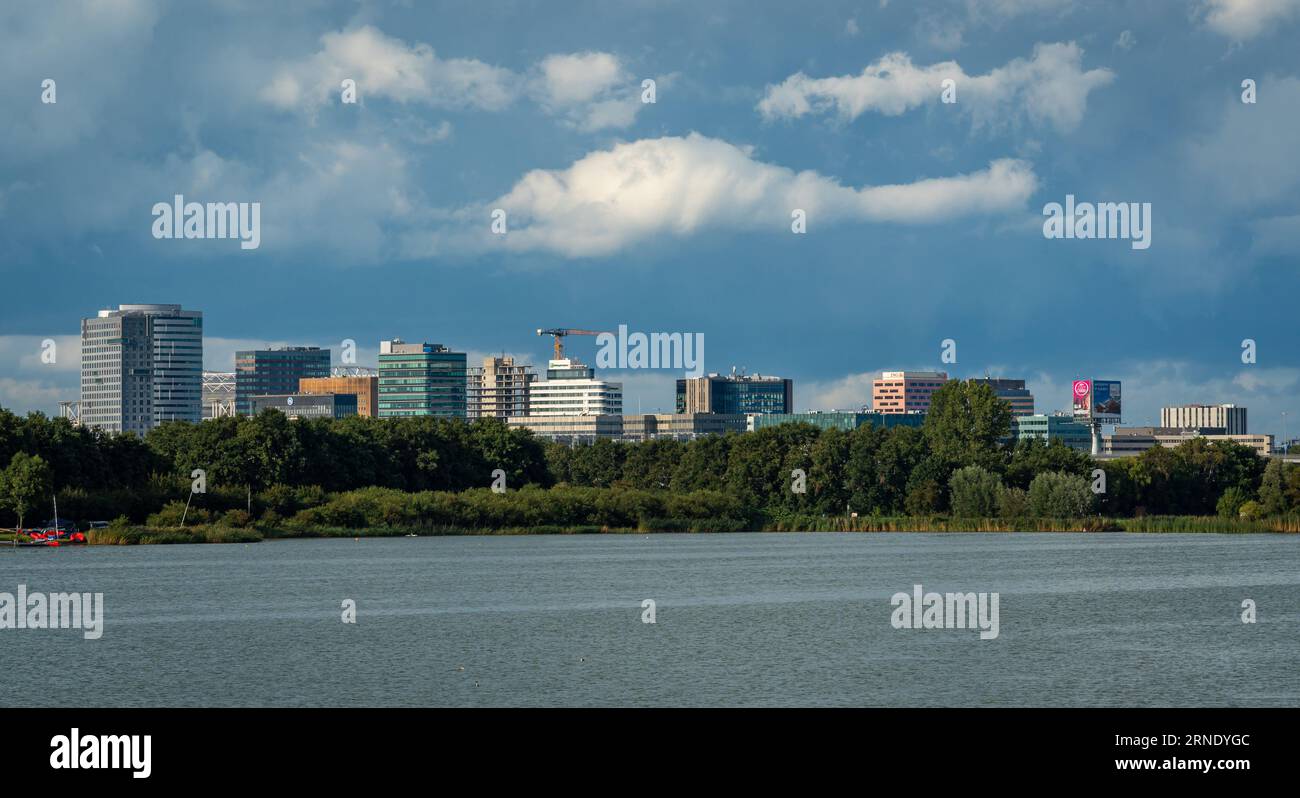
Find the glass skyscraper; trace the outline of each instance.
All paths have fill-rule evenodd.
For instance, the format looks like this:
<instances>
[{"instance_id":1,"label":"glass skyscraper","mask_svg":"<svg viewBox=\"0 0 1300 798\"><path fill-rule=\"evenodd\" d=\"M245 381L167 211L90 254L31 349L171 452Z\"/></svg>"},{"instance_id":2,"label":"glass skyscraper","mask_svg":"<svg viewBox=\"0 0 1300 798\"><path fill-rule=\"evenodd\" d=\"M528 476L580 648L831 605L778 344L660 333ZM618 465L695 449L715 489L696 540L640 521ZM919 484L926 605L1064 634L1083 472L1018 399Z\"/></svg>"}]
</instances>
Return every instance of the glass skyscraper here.
<instances>
[{"instance_id":1,"label":"glass skyscraper","mask_svg":"<svg viewBox=\"0 0 1300 798\"><path fill-rule=\"evenodd\" d=\"M416 416L432 416L465 419L467 414L467 361L465 353L451 352L447 347L430 343L411 344L396 339L380 342L378 393L378 417L385 418Z\"/></svg>"},{"instance_id":2,"label":"glass skyscraper","mask_svg":"<svg viewBox=\"0 0 1300 798\"><path fill-rule=\"evenodd\" d=\"M330 377L330 350L317 347L304 347L298 346L277 349L240 351L236 353L235 382L235 411L240 415L252 415L251 397L263 395L281 395L299 392L299 379Z\"/></svg>"}]
</instances>

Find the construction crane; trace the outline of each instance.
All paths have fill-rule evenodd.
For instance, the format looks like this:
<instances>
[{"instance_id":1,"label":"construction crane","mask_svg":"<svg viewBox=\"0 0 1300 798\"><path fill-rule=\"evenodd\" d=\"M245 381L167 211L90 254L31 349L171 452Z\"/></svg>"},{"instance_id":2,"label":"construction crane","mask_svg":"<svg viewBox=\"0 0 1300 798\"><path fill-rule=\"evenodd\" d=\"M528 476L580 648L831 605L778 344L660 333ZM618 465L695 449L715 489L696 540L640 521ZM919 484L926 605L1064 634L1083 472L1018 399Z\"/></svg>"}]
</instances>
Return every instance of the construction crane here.
<instances>
[{"instance_id":1,"label":"construction crane","mask_svg":"<svg viewBox=\"0 0 1300 798\"><path fill-rule=\"evenodd\" d=\"M548 335L554 336L554 355L556 360L563 359L563 345L562 340L564 336L571 335L590 335L594 336L604 334L604 332L578 329L558 328L551 328L547 329L536 329L537 336Z\"/></svg>"}]
</instances>

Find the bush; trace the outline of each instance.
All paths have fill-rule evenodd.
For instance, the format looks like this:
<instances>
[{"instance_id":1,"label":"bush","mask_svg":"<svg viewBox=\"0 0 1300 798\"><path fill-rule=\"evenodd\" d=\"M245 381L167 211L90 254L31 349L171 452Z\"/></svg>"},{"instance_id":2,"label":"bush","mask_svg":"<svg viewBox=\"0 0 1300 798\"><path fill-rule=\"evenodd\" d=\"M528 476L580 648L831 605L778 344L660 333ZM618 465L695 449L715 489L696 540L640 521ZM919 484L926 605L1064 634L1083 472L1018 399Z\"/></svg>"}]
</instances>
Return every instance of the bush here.
<instances>
[{"instance_id":1,"label":"bush","mask_svg":"<svg viewBox=\"0 0 1300 798\"><path fill-rule=\"evenodd\" d=\"M1261 518L1265 515L1264 508L1257 502L1253 500L1247 500L1239 507L1238 514L1239 517L1247 520L1257 520Z\"/></svg>"},{"instance_id":2,"label":"bush","mask_svg":"<svg viewBox=\"0 0 1300 798\"><path fill-rule=\"evenodd\" d=\"M247 511L240 509L233 509L226 512L220 519L217 524L222 527L237 528L242 529L251 526L252 522L252 518Z\"/></svg>"},{"instance_id":3,"label":"bush","mask_svg":"<svg viewBox=\"0 0 1300 798\"><path fill-rule=\"evenodd\" d=\"M998 515L999 495L1003 486L1000 477L976 465L972 465L956 470L949 481L952 513L955 517L970 518L990 518Z\"/></svg>"},{"instance_id":4,"label":"bush","mask_svg":"<svg viewBox=\"0 0 1300 798\"><path fill-rule=\"evenodd\" d=\"M1216 505L1217 515L1223 518L1239 518L1241 507L1249 501L1249 495L1239 487L1229 487L1222 495Z\"/></svg>"},{"instance_id":5,"label":"bush","mask_svg":"<svg viewBox=\"0 0 1300 798\"><path fill-rule=\"evenodd\" d=\"M1005 519L1016 519L1023 518L1029 515L1029 503L1028 494L1024 489L1013 487L1004 487L999 494L999 515Z\"/></svg>"},{"instance_id":6,"label":"bush","mask_svg":"<svg viewBox=\"0 0 1300 798\"><path fill-rule=\"evenodd\" d=\"M180 527L183 517L186 523L201 524L208 524L211 520L211 513L205 509L190 506L187 513L185 502L174 500L169 502L158 512L149 515L145 525L152 527Z\"/></svg>"},{"instance_id":7,"label":"bush","mask_svg":"<svg viewBox=\"0 0 1300 798\"><path fill-rule=\"evenodd\" d=\"M1091 514L1096 498L1086 477L1058 472L1046 472L1038 475L1032 480L1028 493L1030 511L1033 516L1055 518L1076 518Z\"/></svg>"}]
</instances>

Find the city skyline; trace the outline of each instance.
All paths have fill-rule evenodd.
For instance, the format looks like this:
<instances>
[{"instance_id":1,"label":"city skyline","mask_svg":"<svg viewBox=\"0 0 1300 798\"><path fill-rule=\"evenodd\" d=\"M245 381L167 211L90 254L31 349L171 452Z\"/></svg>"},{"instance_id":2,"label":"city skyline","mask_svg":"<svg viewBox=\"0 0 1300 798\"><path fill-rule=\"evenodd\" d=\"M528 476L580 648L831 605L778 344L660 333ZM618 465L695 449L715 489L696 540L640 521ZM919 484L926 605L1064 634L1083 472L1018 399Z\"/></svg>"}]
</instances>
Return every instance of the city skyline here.
<instances>
[{"instance_id":1,"label":"city skyline","mask_svg":"<svg viewBox=\"0 0 1300 798\"><path fill-rule=\"evenodd\" d=\"M1062 387L1078 376L1122 380L1128 393L1127 423L1155 423L1163 404L1232 403L1251 407L1252 430L1294 436L1300 364L1288 315L1270 305L1300 292L1300 168L1289 141L1300 119L1300 79L1291 46L1296 16L1188 0L1186 15L1116 2L881 4L826 3L815 10L675 3L633 10L590 6L579 29L556 29L544 8L437 11L328 1L308 11L274 9L250 32L236 3L191 9L133 0L106 14L59 6L23 25L0 26L7 77L0 98L13 112L0 123L0 256L12 301L0 323L0 406L53 413L76 389L73 318L120 302L165 300L204 310L213 369L230 369L225 353L275 344L334 346L395 336L441 341L475 359L503 352L541 367L546 355L533 330L547 324L703 333L710 342L707 372L742 366L795 379L795 409L860 407L881 370L927 370L1025 378L1044 411L1069 408ZM259 245L153 237L151 208L179 195L196 202L261 203ZM1043 207L1068 200L1151 204L1145 242L1044 238ZM673 372L605 372L623 385L625 409L671 411ZM630 216L596 213L612 184L658 162L663 180L622 196ZM336 78L355 77L360 101L346 106L333 89ZM949 105L923 87L953 75L957 101ZM491 210L509 210L513 232L493 239ZM790 198L808 211L804 235L790 230ZM57 104L41 104L43 80L58 80ZM1256 363L1241 363L1243 340L1259 344ZM60 344L56 363L41 361L44 340ZM942 341L956 342L957 362L940 362ZM1258 84L1257 102L1241 102L1245 79ZM655 80L655 103L641 102L644 80ZM385 80L382 65L412 79Z\"/></svg>"}]
</instances>

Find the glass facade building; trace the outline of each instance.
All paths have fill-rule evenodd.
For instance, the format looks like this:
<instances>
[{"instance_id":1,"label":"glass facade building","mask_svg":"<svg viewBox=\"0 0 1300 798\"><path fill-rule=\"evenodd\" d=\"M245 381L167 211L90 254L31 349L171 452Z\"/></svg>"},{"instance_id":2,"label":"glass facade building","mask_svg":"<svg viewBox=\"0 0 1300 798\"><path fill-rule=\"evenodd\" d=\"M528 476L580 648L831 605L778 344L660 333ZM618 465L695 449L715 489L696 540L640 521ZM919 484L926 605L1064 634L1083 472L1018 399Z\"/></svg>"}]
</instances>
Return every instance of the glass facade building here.
<instances>
[{"instance_id":1,"label":"glass facade building","mask_svg":"<svg viewBox=\"0 0 1300 798\"><path fill-rule=\"evenodd\" d=\"M1050 441L1057 438L1071 448L1085 452L1091 452L1092 444L1091 428L1086 424L1075 421L1071 415L1048 415L1038 414L1026 416L1012 416L1012 435L1017 441L1029 438L1037 438Z\"/></svg>"},{"instance_id":2,"label":"glass facade building","mask_svg":"<svg viewBox=\"0 0 1300 798\"><path fill-rule=\"evenodd\" d=\"M291 394L299 391L299 381L304 378L330 377L330 350L317 347L286 347L277 349L240 351L236 353L235 378L235 409L238 414L249 415L253 413L251 401L252 396Z\"/></svg>"},{"instance_id":3,"label":"glass facade building","mask_svg":"<svg viewBox=\"0 0 1300 798\"><path fill-rule=\"evenodd\" d=\"M676 380L676 413L717 413L731 415L793 413L793 380L757 374L751 375L725 375L712 374L702 377Z\"/></svg>"},{"instance_id":4,"label":"glass facade building","mask_svg":"<svg viewBox=\"0 0 1300 798\"><path fill-rule=\"evenodd\" d=\"M283 413L291 419L310 418L341 418L358 415L358 395L346 393L330 394L312 394L299 393L287 395L268 395L251 397L251 412L255 415L265 409L273 409Z\"/></svg>"},{"instance_id":5,"label":"glass facade building","mask_svg":"<svg viewBox=\"0 0 1300 798\"><path fill-rule=\"evenodd\" d=\"M175 420L196 422L202 419L203 352L201 311L184 311L180 305L134 304L99 311L96 317L81 320L81 355L80 418L82 425L111 432L134 432L141 435L161 423Z\"/></svg>"},{"instance_id":6,"label":"glass facade building","mask_svg":"<svg viewBox=\"0 0 1300 798\"><path fill-rule=\"evenodd\" d=\"M396 339L380 343L378 378L378 418L429 416L465 419L467 414L467 362L465 353L451 352L447 347L430 343L411 344Z\"/></svg>"}]
</instances>

